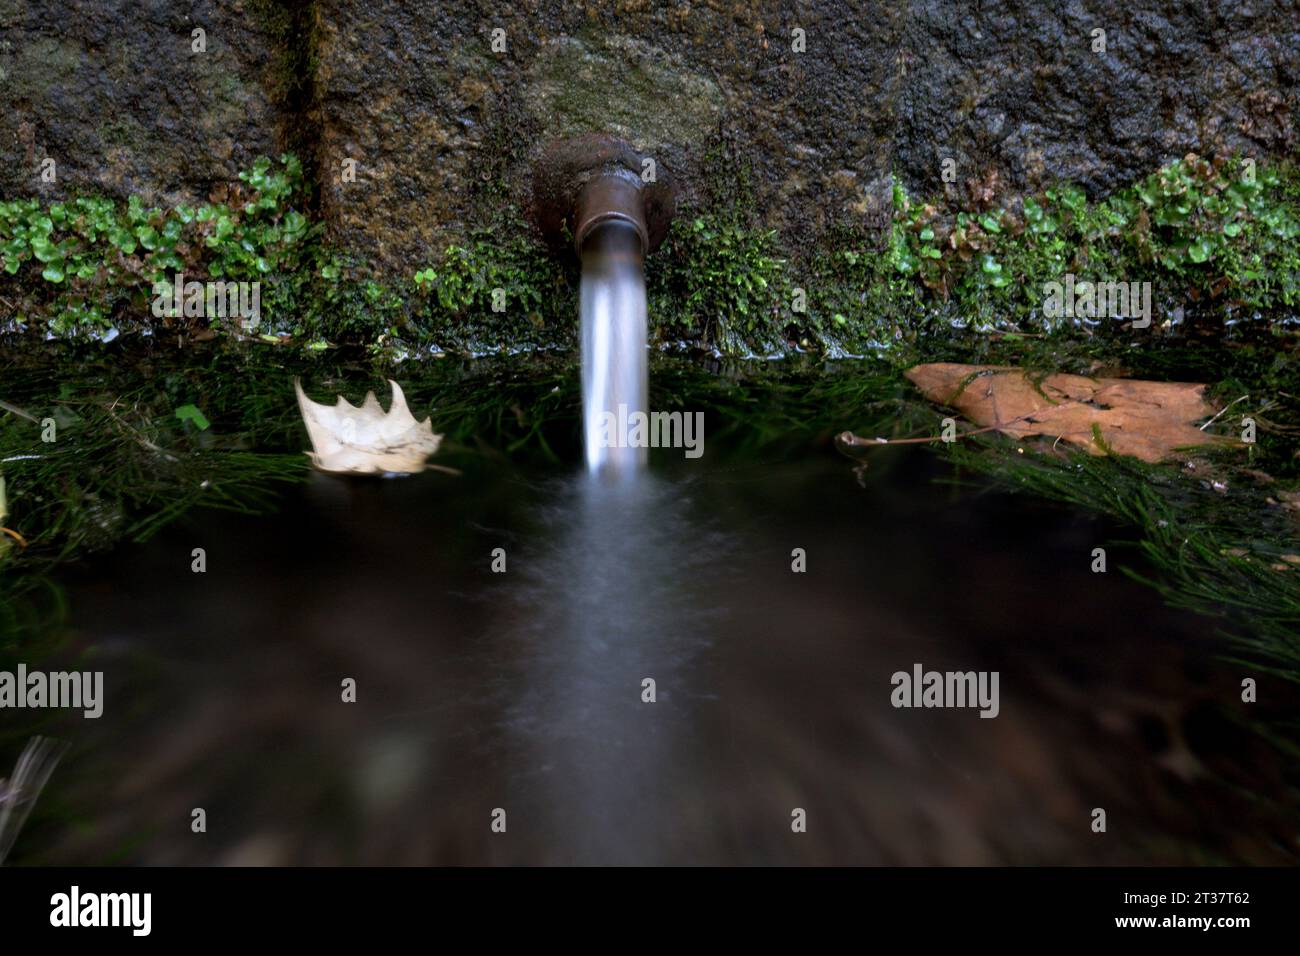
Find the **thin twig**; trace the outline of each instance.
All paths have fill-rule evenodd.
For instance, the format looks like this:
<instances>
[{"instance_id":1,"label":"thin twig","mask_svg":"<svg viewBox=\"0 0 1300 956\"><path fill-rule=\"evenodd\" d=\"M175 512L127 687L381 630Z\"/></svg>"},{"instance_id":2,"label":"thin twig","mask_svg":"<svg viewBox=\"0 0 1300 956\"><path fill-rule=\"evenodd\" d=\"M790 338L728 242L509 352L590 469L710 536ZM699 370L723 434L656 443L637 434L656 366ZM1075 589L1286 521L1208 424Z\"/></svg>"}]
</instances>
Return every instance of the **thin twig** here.
<instances>
[{"instance_id":1,"label":"thin twig","mask_svg":"<svg viewBox=\"0 0 1300 956\"><path fill-rule=\"evenodd\" d=\"M1234 405L1248 398L1250 395L1243 395L1227 405L1208 421L1203 424L1199 429L1203 431L1216 421Z\"/></svg>"},{"instance_id":2,"label":"thin twig","mask_svg":"<svg viewBox=\"0 0 1300 956\"><path fill-rule=\"evenodd\" d=\"M21 408L10 403L0 400L0 408L33 422L38 424L38 420L35 416Z\"/></svg>"},{"instance_id":3,"label":"thin twig","mask_svg":"<svg viewBox=\"0 0 1300 956\"><path fill-rule=\"evenodd\" d=\"M993 431L999 431L1023 421L1031 419L1041 411L1036 410L1013 419L993 425L958 433L953 439L945 440L942 435L896 439L877 438L871 441L860 438L849 431L841 432L837 439L847 446L853 448L868 448L880 446L904 445L932 443L936 441L949 441ZM1077 399L1065 402L1053 407L1054 411L1074 405L1087 403Z\"/></svg>"},{"instance_id":4,"label":"thin twig","mask_svg":"<svg viewBox=\"0 0 1300 956\"><path fill-rule=\"evenodd\" d=\"M113 411L119 400L114 400L113 404L104 406L105 410L120 430L128 435L144 448L162 456L169 461L178 461L176 457L145 437L140 430L131 425Z\"/></svg>"},{"instance_id":5,"label":"thin twig","mask_svg":"<svg viewBox=\"0 0 1300 956\"><path fill-rule=\"evenodd\" d=\"M930 436L894 439L876 438L872 440L863 439L849 431L845 431L836 436L848 447L859 448L867 448L888 445L892 446L930 443L946 440L941 436ZM997 430L1000 426L989 426L981 428L958 433L955 438L961 438Z\"/></svg>"}]
</instances>

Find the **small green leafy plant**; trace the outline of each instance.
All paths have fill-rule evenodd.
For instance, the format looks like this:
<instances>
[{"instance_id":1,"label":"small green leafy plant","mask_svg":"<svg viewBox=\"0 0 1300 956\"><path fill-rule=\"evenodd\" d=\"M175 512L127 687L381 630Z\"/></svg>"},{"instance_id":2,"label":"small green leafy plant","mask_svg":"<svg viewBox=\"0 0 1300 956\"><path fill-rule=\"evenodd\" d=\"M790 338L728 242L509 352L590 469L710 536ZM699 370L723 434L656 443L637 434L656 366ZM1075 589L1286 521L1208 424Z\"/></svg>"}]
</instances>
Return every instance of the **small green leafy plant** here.
<instances>
[{"instance_id":1,"label":"small green leafy plant","mask_svg":"<svg viewBox=\"0 0 1300 956\"><path fill-rule=\"evenodd\" d=\"M417 271L412 278L416 301L409 333L419 339L465 341L474 349L549 344L557 339L570 340L575 320L574 287L563 267L541 245L530 238L526 224L516 215L507 227L475 234L464 244L449 246L439 262Z\"/></svg>"},{"instance_id":2,"label":"small green leafy plant","mask_svg":"<svg viewBox=\"0 0 1300 956\"><path fill-rule=\"evenodd\" d=\"M182 271L189 280L228 279L265 283L264 312L272 318L301 298L300 289L316 271L328 270L315 239L319 230L298 207L306 201L301 166L296 158L285 154L276 164L263 156L239 176L242 184L230 187L225 201L163 209L145 207L136 195L123 204L105 198L81 197L44 205L30 198L0 202L0 266L17 307L17 324L59 333L100 333L114 325L150 324L156 283L170 284L170 277Z\"/></svg>"},{"instance_id":3,"label":"small green leafy plant","mask_svg":"<svg viewBox=\"0 0 1300 956\"><path fill-rule=\"evenodd\" d=\"M662 335L704 339L729 351L742 350L747 343L766 345L780 338L783 310L788 310L785 263L777 257L774 231L749 228L728 216L701 214L675 225L667 243L650 262L651 294Z\"/></svg>"},{"instance_id":4,"label":"small green leafy plant","mask_svg":"<svg viewBox=\"0 0 1300 956\"><path fill-rule=\"evenodd\" d=\"M1092 201L1076 186L1060 185L999 209L954 209L944 201L914 202L900 183L894 184L892 220L881 235L847 225L831 229L823 247L784 255L778 235L757 222L742 162L721 158L699 205L681 209L663 247L646 261L651 327L659 339L735 353L799 348L856 351L912 339L923 331L957 323L970 328L1033 331L1053 327L1043 314L1045 282L1060 282L1066 273L1101 281L1151 282L1157 311L1219 324L1230 316L1292 316L1300 302L1300 169L1290 161L1261 167L1246 160L1187 157L1102 200ZM401 287L368 273L363 259L328 244L310 214L309 191L299 161L287 154L277 161L261 158L206 203L163 209L87 195L51 203L22 198L0 202L0 332L108 337L115 328L185 330L204 321L152 311L156 286L182 271L187 279L261 282L261 337L279 342L286 334L306 347L353 343L384 351L411 345L476 351L574 343L577 273L535 241L521 215L507 203L494 208L490 226L474 230Z\"/></svg>"},{"instance_id":5,"label":"small green leafy plant","mask_svg":"<svg viewBox=\"0 0 1300 956\"><path fill-rule=\"evenodd\" d=\"M1220 314L1243 308L1266 313L1284 314L1300 304L1300 257L1295 240L1300 236L1300 173L1291 163L1262 168L1238 159L1213 161L1190 155L1105 199L1091 204L1082 190L1067 184L1024 199L1019 209L953 213L941 204L915 204L895 190L897 208L891 256L899 273L914 278L928 294L968 317L996 317L1024 325L1039 325L1043 283L1058 281L1068 272L1098 280L1151 281L1167 305L1218 306Z\"/></svg>"}]
</instances>

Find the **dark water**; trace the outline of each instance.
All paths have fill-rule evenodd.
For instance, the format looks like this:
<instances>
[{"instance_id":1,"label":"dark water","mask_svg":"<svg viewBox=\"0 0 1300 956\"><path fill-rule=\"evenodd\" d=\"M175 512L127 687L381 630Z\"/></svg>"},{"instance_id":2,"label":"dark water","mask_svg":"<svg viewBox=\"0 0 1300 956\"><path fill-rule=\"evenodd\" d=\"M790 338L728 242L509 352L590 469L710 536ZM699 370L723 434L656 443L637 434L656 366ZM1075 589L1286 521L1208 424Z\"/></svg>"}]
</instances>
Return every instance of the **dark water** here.
<instances>
[{"instance_id":1,"label":"dark water","mask_svg":"<svg viewBox=\"0 0 1300 956\"><path fill-rule=\"evenodd\" d=\"M1118 572L1091 573L1091 551L1117 530L1059 506L937 483L948 468L926 450L888 450L863 473L825 447L777 461L663 462L639 486L601 487L571 468L515 471L484 455L463 474L360 481L321 476L284 494L279 515L259 518L194 513L144 546L123 547L70 579L72 637L107 674L105 716L60 728L73 747L47 791L68 819L29 828L15 862L362 864L488 863L1071 864L1289 861L1294 821L1275 752L1245 721L1257 715L1239 700L1240 667L1222 662L1212 623L1165 608L1156 594ZM1000 715L982 720L975 710L892 708L890 675L919 663L927 669L1000 672ZM207 573L191 573L193 548L206 548ZM206 810L207 833L190 832L193 808ZM1093 808L1106 809L1107 832L1091 831ZM806 550L806 573L791 571L794 548ZM341 701L344 679L356 680L357 702ZM791 832L794 809L806 811L807 832ZM506 572L493 573L493 549L505 549ZM496 809L505 810L506 833L491 831ZM648 677L658 699L641 700Z\"/></svg>"}]
</instances>

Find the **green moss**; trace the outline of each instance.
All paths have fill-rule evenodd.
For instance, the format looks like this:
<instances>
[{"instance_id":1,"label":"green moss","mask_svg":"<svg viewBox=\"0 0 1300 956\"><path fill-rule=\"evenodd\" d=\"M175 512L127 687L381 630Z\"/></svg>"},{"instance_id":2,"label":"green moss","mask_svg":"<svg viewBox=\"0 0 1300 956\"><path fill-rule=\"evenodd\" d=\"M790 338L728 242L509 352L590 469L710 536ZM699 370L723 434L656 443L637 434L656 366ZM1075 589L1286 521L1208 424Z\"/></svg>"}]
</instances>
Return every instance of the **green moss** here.
<instances>
[{"instance_id":1,"label":"green moss","mask_svg":"<svg viewBox=\"0 0 1300 956\"><path fill-rule=\"evenodd\" d=\"M1300 236L1300 170L1292 163L1256 168L1239 160L1212 162L1190 156L1103 200L1091 204L1080 189L1065 185L1023 200L1020 208L973 213L902 200L892 243L899 270L917 281L927 298L970 320L1035 330L1053 325L1044 315L1045 283L1063 281L1066 273L1097 281L1152 282L1157 306L1168 312L1184 306L1205 325L1256 313L1291 315L1300 303L1300 256L1295 239Z\"/></svg>"},{"instance_id":2,"label":"green moss","mask_svg":"<svg viewBox=\"0 0 1300 956\"><path fill-rule=\"evenodd\" d=\"M449 247L440 261L414 273L411 320L405 330L406 336L422 343L439 343L476 352L529 346L572 345L574 341L576 282L548 251L530 237L529 230L515 210L508 211L516 220L502 228L478 231L464 244Z\"/></svg>"},{"instance_id":3,"label":"green moss","mask_svg":"<svg viewBox=\"0 0 1300 956\"><path fill-rule=\"evenodd\" d=\"M26 99L39 103L47 103L52 90L64 83L73 81L84 67L84 51L78 43L50 37L39 37L26 44L13 44L10 62L14 65L7 69L7 81L6 99L20 100Z\"/></svg>"},{"instance_id":4,"label":"green moss","mask_svg":"<svg viewBox=\"0 0 1300 956\"><path fill-rule=\"evenodd\" d=\"M289 118L283 131L289 150L301 158L309 184L318 182L316 147L320 139L319 118L316 101L316 78L319 74L318 6L311 0L249 0L247 6L249 13L269 42L271 57L263 76L263 84L272 103L276 105L281 118ZM312 189L313 209L316 195Z\"/></svg>"},{"instance_id":5,"label":"green moss","mask_svg":"<svg viewBox=\"0 0 1300 956\"><path fill-rule=\"evenodd\" d=\"M280 101L287 101L297 90L310 83L310 77L315 74L310 68L314 65L309 58L313 53L313 43L303 43L302 30L305 16L310 16L314 3L289 0L251 0L247 5L249 13L271 44L274 54L273 63L268 76L268 87L273 97Z\"/></svg>"},{"instance_id":6,"label":"green moss","mask_svg":"<svg viewBox=\"0 0 1300 956\"><path fill-rule=\"evenodd\" d=\"M914 202L895 186L893 223L882 239L844 226L831 229L823 247L788 255L756 214L744 161L720 144L705 158L703 196L681 208L668 238L646 265L652 332L660 343L681 343L732 354L800 349L834 353L921 349L932 335L954 335L954 326L1037 334L1059 331L1105 338L1118 349L1117 324L1044 318L1044 286L1072 273L1083 279L1153 283L1156 327L1177 309L1191 325L1220 330L1228 320L1293 316L1300 300L1300 172L1289 162L1250 171L1241 161L1212 163L1189 157L1106 199L1090 203L1080 190L1062 186L1012 208L979 213ZM504 169L487 176L480 197L491 215L467 228L467 238L397 285L354 276L364 272L347 250L327 246L312 215L314 190L297 158L285 154L278 163L258 159L226 202L162 210L88 196L54 204L26 198L0 202L0 324L37 333L80 334L157 326L182 333L196 324L177 316L151 317L154 284L181 270L189 278L262 282L262 334L310 343L359 344L379 349L486 350L573 345L577 286L575 267L558 262L538 242L501 184Z\"/></svg>"},{"instance_id":7,"label":"green moss","mask_svg":"<svg viewBox=\"0 0 1300 956\"><path fill-rule=\"evenodd\" d=\"M300 312L329 256L317 240L319 230L300 209L305 194L301 165L288 154L276 164L263 157L240 177L244 184L228 202L160 209L144 207L135 196L124 204L89 196L47 204L34 200L0 201L0 268L7 300L17 313L9 318L34 333L95 334L112 327L128 329L152 324L182 330L190 323L184 317L166 314L155 320L152 314L161 294L169 293L171 278L179 271L196 280L229 280L264 283L262 310L270 331L293 327L313 314Z\"/></svg>"},{"instance_id":8,"label":"green moss","mask_svg":"<svg viewBox=\"0 0 1300 956\"><path fill-rule=\"evenodd\" d=\"M145 141L146 137L144 129L130 117L118 117L99 127L98 134L101 141L104 145L109 147L120 146L128 146Z\"/></svg>"},{"instance_id":9,"label":"green moss","mask_svg":"<svg viewBox=\"0 0 1300 956\"><path fill-rule=\"evenodd\" d=\"M699 214L678 220L666 245L650 261L647 293L660 340L692 340L730 352L784 350L784 329L794 299L785 262L777 257L774 232L751 229L724 215Z\"/></svg>"},{"instance_id":10,"label":"green moss","mask_svg":"<svg viewBox=\"0 0 1300 956\"><path fill-rule=\"evenodd\" d=\"M742 162L724 160L705 178L720 185L703 209L680 217L664 250L649 262L654 320L665 337L693 339L732 353L786 346L854 352L914 345L926 332L961 326L1040 333L1057 327L1088 331L1081 319L1051 320L1044 315L1045 286L1073 272L1080 280L1153 283L1153 325L1161 325L1161 316L1186 311L1189 325L1222 329L1225 322L1242 317L1282 317L1294 314L1300 295L1300 172L1291 162L1255 169L1238 160L1215 163L1188 156L1108 199L1090 203L1080 189L1066 185L1023 200L1018 208L973 212L914 202L895 185L893 221L884 243L846 227L832 228L821 248L783 259L776 236L753 224Z\"/></svg>"},{"instance_id":11,"label":"green moss","mask_svg":"<svg viewBox=\"0 0 1300 956\"><path fill-rule=\"evenodd\" d=\"M807 322L809 338L852 353L862 353L883 349L910 351L929 322L922 290L898 268L901 244L896 240L878 249L869 236L847 229L833 229L828 248L800 264L811 296ZM891 228L895 234L902 228L897 222Z\"/></svg>"},{"instance_id":12,"label":"green moss","mask_svg":"<svg viewBox=\"0 0 1300 956\"><path fill-rule=\"evenodd\" d=\"M531 81L524 86L528 109L536 118L546 123L550 136L565 137L583 133L611 131L625 136L634 132L641 145L699 142L715 127L724 100L714 80L691 71L687 64L667 58L663 52L639 39L586 28L575 35L559 37L543 46L531 69Z\"/></svg>"},{"instance_id":13,"label":"green moss","mask_svg":"<svg viewBox=\"0 0 1300 956\"><path fill-rule=\"evenodd\" d=\"M731 144L719 138L703 156L701 172L706 191L696 205L681 204L663 246L647 261L647 292L652 325L661 342L682 342L731 354L784 351L807 294L797 301L789 263L780 256L776 234L759 223L755 211L748 163Z\"/></svg>"}]
</instances>

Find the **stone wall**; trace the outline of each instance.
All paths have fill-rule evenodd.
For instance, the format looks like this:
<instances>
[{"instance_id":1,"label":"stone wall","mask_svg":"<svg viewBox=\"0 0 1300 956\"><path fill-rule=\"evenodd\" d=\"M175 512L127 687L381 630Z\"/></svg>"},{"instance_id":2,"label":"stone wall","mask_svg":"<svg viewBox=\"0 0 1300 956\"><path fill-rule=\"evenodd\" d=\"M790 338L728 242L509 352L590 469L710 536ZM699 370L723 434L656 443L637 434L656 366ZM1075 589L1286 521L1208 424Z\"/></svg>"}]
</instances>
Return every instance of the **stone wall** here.
<instances>
[{"instance_id":1,"label":"stone wall","mask_svg":"<svg viewBox=\"0 0 1300 956\"><path fill-rule=\"evenodd\" d=\"M260 154L295 148L319 183L320 210L335 237L379 273L408 275L507 202L526 205L532 159L550 139L598 130L622 135L670 169L688 205L709 191L707 152L722 140L748 168L757 212L793 252L810 249L831 222L877 228L887 220L890 173L899 174L912 191L994 204L1063 177L1102 194L1184 153L1241 150L1260 157L1294 152L1300 67L1300 15L1293 0L1232 3L1209 0L1003 0L919 0L885 5L854 0L560 3L555 0L302 0L98 0L0 1L0 196L94 190L164 202L200 198ZM45 155L58 160L58 184L41 185L37 165ZM191 29L206 29L207 53L191 52ZM945 159L953 160L954 182L940 176Z\"/></svg>"},{"instance_id":2,"label":"stone wall","mask_svg":"<svg viewBox=\"0 0 1300 956\"><path fill-rule=\"evenodd\" d=\"M213 184L231 180L259 154L274 154L285 145L286 116L277 107L277 93L286 83L275 71L286 60L269 26L284 12L273 8L271 21L258 15L256 2L221 0L188 3L171 0L0 0L0 196L65 196L85 191L121 196L137 192L148 204L201 200ZM194 29L202 29L205 52L194 52ZM47 158L54 160L52 183L42 176Z\"/></svg>"},{"instance_id":3,"label":"stone wall","mask_svg":"<svg viewBox=\"0 0 1300 956\"><path fill-rule=\"evenodd\" d=\"M700 193L703 152L724 129L752 170L766 220L787 232L816 231L835 216L878 213L887 197L890 115L896 68L876 51L890 48L899 28L898 17L848 18L842 4L811 4L812 13L796 20L774 2L714 4L591 3L448 4L440 0L322 0L320 11L321 166L326 213L341 237L354 247L371 249L381 263L427 259L500 195L526 206L532 159L548 140L589 132L611 132L626 138L671 172L688 200ZM810 53L791 51L791 29L805 29ZM357 159L357 182L343 182L342 162Z\"/></svg>"},{"instance_id":4,"label":"stone wall","mask_svg":"<svg viewBox=\"0 0 1300 956\"><path fill-rule=\"evenodd\" d=\"M1063 178L1082 184L1095 196L1109 192L1184 154L1240 151L1261 157L1295 152L1297 92L1300 87L1300 6L1293 0L1188 0L1117 2L1110 0L1012 0L964 4L950 0L912 0L902 45L905 69L892 137L895 161L904 178L919 186L933 183L943 157L957 160L959 192L976 197L1015 193ZM1105 53L1094 52L1093 45L1104 38Z\"/></svg>"}]
</instances>

